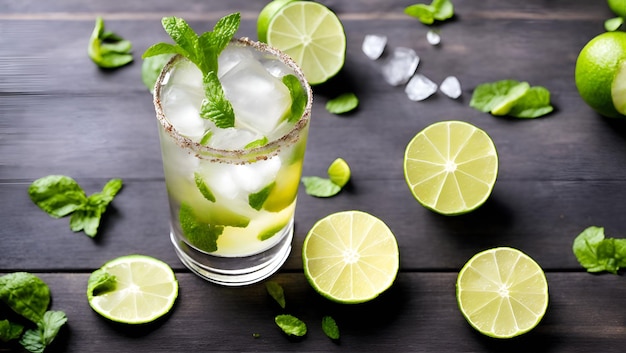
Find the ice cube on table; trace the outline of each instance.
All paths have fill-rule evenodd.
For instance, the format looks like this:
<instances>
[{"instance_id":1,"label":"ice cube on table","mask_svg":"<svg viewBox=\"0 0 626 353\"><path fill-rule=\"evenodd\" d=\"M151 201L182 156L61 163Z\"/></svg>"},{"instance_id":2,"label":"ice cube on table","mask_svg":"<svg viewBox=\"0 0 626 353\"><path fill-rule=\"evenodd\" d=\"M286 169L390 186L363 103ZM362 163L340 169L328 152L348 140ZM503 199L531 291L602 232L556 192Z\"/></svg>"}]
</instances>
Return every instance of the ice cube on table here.
<instances>
[{"instance_id":1,"label":"ice cube on table","mask_svg":"<svg viewBox=\"0 0 626 353\"><path fill-rule=\"evenodd\" d=\"M454 76L447 76L442 82L438 88L447 96L453 99L457 99L462 93L461 86L459 80Z\"/></svg>"},{"instance_id":2,"label":"ice cube on table","mask_svg":"<svg viewBox=\"0 0 626 353\"><path fill-rule=\"evenodd\" d=\"M209 146L213 148L225 150L237 150L244 149L245 146L251 142L263 137L263 136L249 130L233 128L223 128L211 127L211 136L207 144Z\"/></svg>"},{"instance_id":3,"label":"ice cube on table","mask_svg":"<svg viewBox=\"0 0 626 353\"><path fill-rule=\"evenodd\" d=\"M235 122L237 128L241 127L256 131L264 135L269 135L283 119L291 104L290 92L280 79L270 74L260 62L253 58L241 60L237 66L232 68L222 76L221 80L226 97L230 100L236 117Z\"/></svg>"},{"instance_id":4,"label":"ice cube on table","mask_svg":"<svg viewBox=\"0 0 626 353\"><path fill-rule=\"evenodd\" d=\"M433 45L437 45L440 44L441 40L441 38L438 32L433 30L429 30L427 33L426 37L429 44Z\"/></svg>"},{"instance_id":5,"label":"ice cube on table","mask_svg":"<svg viewBox=\"0 0 626 353\"><path fill-rule=\"evenodd\" d=\"M199 108L204 97L202 95L198 95L196 90L185 85L174 85L169 81L163 92L162 98L162 104L166 118L180 134L198 142L206 130L209 121L200 117L199 112Z\"/></svg>"},{"instance_id":6,"label":"ice cube on table","mask_svg":"<svg viewBox=\"0 0 626 353\"><path fill-rule=\"evenodd\" d=\"M392 53L388 60L382 65L382 73L384 78L390 85L397 86L406 83L413 75L418 66L420 59L413 49L402 47L397 47Z\"/></svg>"},{"instance_id":7,"label":"ice cube on table","mask_svg":"<svg viewBox=\"0 0 626 353\"><path fill-rule=\"evenodd\" d=\"M362 50L365 55L370 59L375 60L379 58L382 54L384 50L387 43L387 37L382 35L369 34L365 36L362 45Z\"/></svg>"},{"instance_id":8,"label":"ice cube on table","mask_svg":"<svg viewBox=\"0 0 626 353\"><path fill-rule=\"evenodd\" d=\"M405 88L405 92L409 98L414 101L420 101L425 99L429 97L437 91L437 84L436 84L425 76L421 74L415 74L408 83Z\"/></svg>"},{"instance_id":9,"label":"ice cube on table","mask_svg":"<svg viewBox=\"0 0 626 353\"><path fill-rule=\"evenodd\" d=\"M218 58L218 77L222 77L234 68L235 68L242 62L254 59L254 55L252 51L248 48L236 45L229 45L221 52Z\"/></svg>"}]
</instances>

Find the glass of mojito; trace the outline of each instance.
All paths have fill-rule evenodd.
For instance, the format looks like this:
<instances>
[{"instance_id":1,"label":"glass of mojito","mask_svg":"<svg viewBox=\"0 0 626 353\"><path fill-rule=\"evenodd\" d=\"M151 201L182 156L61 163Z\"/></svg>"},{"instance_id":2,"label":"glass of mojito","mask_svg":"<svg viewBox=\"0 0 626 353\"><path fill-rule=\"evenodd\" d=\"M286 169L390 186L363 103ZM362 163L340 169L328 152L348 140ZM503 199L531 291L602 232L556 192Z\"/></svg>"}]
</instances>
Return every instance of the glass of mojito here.
<instances>
[{"instance_id":1,"label":"glass of mojito","mask_svg":"<svg viewBox=\"0 0 626 353\"><path fill-rule=\"evenodd\" d=\"M200 110L207 102L206 83L198 66L178 54L165 66L155 86L154 101L158 122L164 172L170 208L171 240L180 259L191 270L207 280L224 285L245 285L259 281L273 274L284 262L291 251L296 201L306 144L312 104L312 92L301 70L292 59L279 51L262 43L243 38L233 40L219 53L217 76L234 112L234 126L224 127L212 120L201 117ZM295 100L299 100L300 109L294 109Z\"/></svg>"}]
</instances>

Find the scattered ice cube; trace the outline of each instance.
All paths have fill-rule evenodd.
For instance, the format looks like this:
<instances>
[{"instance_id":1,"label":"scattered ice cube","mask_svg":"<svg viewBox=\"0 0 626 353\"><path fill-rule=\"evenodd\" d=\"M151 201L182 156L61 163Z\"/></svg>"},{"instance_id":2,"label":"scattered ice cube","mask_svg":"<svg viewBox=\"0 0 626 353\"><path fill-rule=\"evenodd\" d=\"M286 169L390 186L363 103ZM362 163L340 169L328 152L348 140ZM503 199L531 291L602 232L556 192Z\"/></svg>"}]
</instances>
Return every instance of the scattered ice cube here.
<instances>
[{"instance_id":1,"label":"scattered ice cube","mask_svg":"<svg viewBox=\"0 0 626 353\"><path fill-rule=\"evenodd\" d=\"M377 35L371 34L365 36L362 45L362 50L367 57L373 60L378 59L382 54L385 48L387 41L387 37L382 35Z\"/></svg>"},{"instance_id":2,"label":"scattered ice cube","mask_svg":"<svg viewBox=\"0 0 626 353\"><path fill-rule=\"evenodd\" d=\"M413 49L402 47L397 47L392 53L389 59L383 64L382 73L385 80L391 85L396 86L406 83L415 72L419 63L419 58Z\"/></svg>"},{"instance_id":3,"label":"scattered ice cube","mask_svg":"<svg viewBox=\"0 0 626 353\"><path fill-rule=\"evenodd\" d=\"M218 76L220 78L239 65L241 62L249 60L254 59L254 55L252 51L244 47L236 45L229 45L223 50L218 58Z\"/></svg>"},{"instance_id":4,"label":"scattered ice cube","mask_svg":"<svg viewBox=\"0 0 626 353\"><path fill-rule=\"evenodd\" d=\"M438 32L433 30L429 30L426 35L428 43L432 45L436 45L440 44L441 40L441 38Z\"/></svg>"},{"instance_id":5,"label":"scattered ice cube","mask_svg":"<svg viewBox=\"0 0 626 353\"><path fill-rule=\"evenodd\" d=\"M235 150L242 149L251 142L263 137L258 134L245 129L229 128L216 128L211 129L212 134L208 142L209 147L226 150Z\"/></svg>"},{"instance_id":6,"label":"scattered ice cube","mask_svg":"<svg viewBox=\"0 0 626 353\"><path fill-rule=\"evenodd\" d=\"M258 132L264 135L268 135L284 117L291 104L291 97L289 91L281 80L271 75L259 61L251 57L247 59L242 59L238 65L225 73L221 80L226 97L231 101L236 118L236 128L247 128Z\"/></svg>"},{"instance_id":7,"label":"scattered ice cube","mask_svg":"<svg viewBox=\"0 0 626 353\"><path fill-rule=\"evenodd\" d=\"M447 96L453 99L457 99L462 93L461 86L459 80L454 76L447 76L444 80L440 85L439 89Z\"/></svg>"},{"instance_id":8,"label":"scattered ice cube","mask_svg":"<svg viewBox=\"0 0 626 353\"><path fill-rule=\"evenodd\" d=\"M412 77L405 88L405 92L409 98L414 101L420 101L426 99L437 91L437 85L425 76L420 74L416 74L416 75Z\"/></svg>"},{"instance_id":9,"label":"scattered ice cube","mask_svg":"<svg viewBox=\"0 0 626 353\"><path fill-rule=\"evenodd\" d=\"M162 99L165 116L179 133L195 141L200 139L206 130L208 121L200 117L199 112L199 108L204 97L197 94L196 90L192 89L185 85L172 85L171 79L164 90Z\"/></svg>"}]
</instances>

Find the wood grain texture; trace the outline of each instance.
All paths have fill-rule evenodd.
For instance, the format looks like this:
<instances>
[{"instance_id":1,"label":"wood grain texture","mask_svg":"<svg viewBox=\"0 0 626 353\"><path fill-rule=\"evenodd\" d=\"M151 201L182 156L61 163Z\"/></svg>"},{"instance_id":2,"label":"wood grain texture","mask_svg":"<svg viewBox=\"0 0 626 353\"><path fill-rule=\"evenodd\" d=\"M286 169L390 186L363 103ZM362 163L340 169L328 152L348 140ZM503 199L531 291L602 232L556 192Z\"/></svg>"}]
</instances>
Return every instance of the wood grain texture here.
<instances>
[{"instance_id":1,"label":"wood grain texture","mask_svg":"<svg viewBox=\"0 0 626 353\"><path fill-rule=\"evenodd\" d=\"M623 276L586 274L572 254L572 239L589 225L605 226L607 237L626 237L626 186L626 122L599 117L578 96L573 77L577 54L588 40L603 31L603 21L613 16L604 1L566 0L454 0L456 18L436 26L443 43L433 48L424 38L429 28L401 12L412 0L321 1L336 12L344 24L348 41L346 65L339 75L326 84L314 87L315 102L303 175L323 175L335 157L342 157L352 166L352 182L333 199L318 199L299 193L292 255L275 279L285 287L289 311L309 323L309 333L304 339L288 339L273 324L273 316L281 312L268 296L262 284L233 289L213 286L190 274L178 260L168 238L168 208L154 111L150 94L141 81L141 53L152 43L168 40L159 19L172 14L186 18L197 32L210 29L217 18L234 11L243 13L239 35L256 38L256 17L266 1L153 1L7 0L0 2L0 242L0 273L29 270L41 276L53 289L53 309L66 311L70 320L51 352L303 351L432 352L622 352L626 342L626 292ZM302 275L301 247L305 236L315 222L329 213L356 208L373 214L385 221L399 240L402 271L392 289L374 302L355 306L336 305L315 294ZM497 182L489 201L475 212L459 217L442 217L423 208L412 198L403 177L402 162L405 146L416 133L433 122L450 119L468 121L485 130L493 138L499 154L500 168ZM537 329L517 339L502 341L480 337L463 319L456 305L454 285L457 271L477 251L496 246L515 246L530 255L547 271L551 301L547 315ZM171 315L151 325L131 328L109 323L90 310L85 295L87 276L109 259L135 252L162 258L175 269L181 285L180 297ZM88 193L99 191L109 178L123 178L124 187L105 215L96 239L69 230L69 219L52 219L28 200L27 187L33 180L53 173L75 177ZM478 84L510 78L549 88L555 113L535 120L496 118L468 107L472 91ZM458 76L464 92L459 100L451 100L439 93L423 102L410 102L401 88L385 84L380 71L387 54L396 47L414 48L421 59L418 71L439 84L448 74ZM103 15L107 27L133 42L134 64L112 71L98 69L85 54L96 15ZM349 90L360 97L359 109L338 117L324 110L326 101ZM359 48L365 34L385 34L390 40L382 59L370 61ZM343 336L337 343L324 337L318 324L325 313L336 317ZM0 352L21 352L19 347L0 344Z\"/></svg>"}]
</instances>

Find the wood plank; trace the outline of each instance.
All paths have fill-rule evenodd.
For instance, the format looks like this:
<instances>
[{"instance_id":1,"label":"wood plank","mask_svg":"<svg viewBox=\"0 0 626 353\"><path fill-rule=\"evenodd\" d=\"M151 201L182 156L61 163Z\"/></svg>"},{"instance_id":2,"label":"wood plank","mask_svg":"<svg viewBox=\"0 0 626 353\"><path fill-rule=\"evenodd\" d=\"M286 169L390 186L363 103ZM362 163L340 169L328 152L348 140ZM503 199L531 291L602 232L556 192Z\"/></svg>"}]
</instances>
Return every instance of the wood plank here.
<instances>
[{"instance_id":1,"label":"wood plank","mask_svg":"<svg viewBox=\"0 0 626 353\"><path fill-rule=\"evenodd\" d=\"M622 352L626 343L625 312L614 308L626 307L626 288L621 277L609 275L593 275L585 273L547 273L550 295L549 308L542 322L531 332L512 340L496 340L482 336L469 326L458 310L455 295L456 273L402 273L389 291L370 303L359 305L335 304L319 296L307 283L302 273L281 274L272 278L285 288L287 307L283 310L271 300L262 284L239 288L228 288L211 285L190 274L177 274L180 285L179 297L173 311L164 319L148 326L130 327L110 323L91 310L84 295L88 274L44 274L38 275L50 286L53 298L52 309L65 311L68 317L67 327L60 334L51 351L84 352L108 351L159 352L190 351L251 351L266 352L289 351L316 351L331 352L348 351L371 352L395 351L410 352L478 352ZM273 323L274 316L282 313L295 315L307 323L309 333L302 339L288 339ZM325 337L320 328L321 318L326 315L334 317L341 331L340 341L334 342Z\"/></svg>"}]
</instances>

